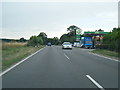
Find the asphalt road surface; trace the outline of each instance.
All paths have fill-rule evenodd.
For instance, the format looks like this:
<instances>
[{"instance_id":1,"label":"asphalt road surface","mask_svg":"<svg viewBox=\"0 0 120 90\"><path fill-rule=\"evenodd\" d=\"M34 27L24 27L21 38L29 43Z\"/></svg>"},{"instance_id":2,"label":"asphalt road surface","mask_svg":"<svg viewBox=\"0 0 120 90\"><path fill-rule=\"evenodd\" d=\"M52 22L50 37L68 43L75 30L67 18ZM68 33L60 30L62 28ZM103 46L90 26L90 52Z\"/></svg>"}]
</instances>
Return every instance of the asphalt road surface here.
<instances>
[{"instance_id":1,"label":"asphalt road surface","mask_svg":"<svg viewBox=\"0 0 120 90\"><path fill-rule=\"evenodd\" d=\"M74 48L71 50L63 50L61 46L46 46L45 48L22 63L11 70L2 76L2 83L3 88L118 88L118 62L107 59L90 54L87 49Z\"/></svg>"}]
</instances>

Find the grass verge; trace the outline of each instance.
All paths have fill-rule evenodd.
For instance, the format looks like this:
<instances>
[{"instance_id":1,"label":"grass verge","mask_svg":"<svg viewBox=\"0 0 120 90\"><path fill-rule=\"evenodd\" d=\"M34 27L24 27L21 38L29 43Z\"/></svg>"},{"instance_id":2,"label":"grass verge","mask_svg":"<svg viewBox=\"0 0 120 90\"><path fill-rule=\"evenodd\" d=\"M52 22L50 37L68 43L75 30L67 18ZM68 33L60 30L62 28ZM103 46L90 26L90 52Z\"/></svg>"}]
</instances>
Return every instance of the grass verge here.
<instances>
[{"instance_id":1,"label":"grass verge","mask_svg":"<svg viewBox=\"0 0 120 90\"><path fill-rule=\"evenodd\" d=\"M113 51L101 49L97 49L90 52L98 54L105 56L116 59L118 59L118 53Z\"/></svg>"},{"instance_id":2,"label":"grass verge","mask_svg":"<svg viewBox=\"0 0 120 90\"><path fill-rule=\"evenodd\" d=\"M35 52L44 47L45 46L35 47L29 47L22 43L16 43L18 44L13 43L9 44L11 43L7 44L9 43L3 43L2 46L2 69L3 71L10 67L16 63L30 55Z\"/></svg>"}]
</instances>

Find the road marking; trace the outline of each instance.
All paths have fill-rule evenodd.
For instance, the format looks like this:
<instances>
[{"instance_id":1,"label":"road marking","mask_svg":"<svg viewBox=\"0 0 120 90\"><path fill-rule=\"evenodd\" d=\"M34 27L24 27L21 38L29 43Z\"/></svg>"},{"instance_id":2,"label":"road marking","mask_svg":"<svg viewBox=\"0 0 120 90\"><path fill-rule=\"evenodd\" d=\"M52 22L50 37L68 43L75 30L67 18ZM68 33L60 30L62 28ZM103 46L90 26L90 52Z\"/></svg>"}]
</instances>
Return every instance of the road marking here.
<instances>
[{"instance_id":1,"label":"road marking","mask_svg":"<svg viewBox=\"0 0 120 90\"><path fill-rule=\"evenodd\" d=\"M45 47L41 49L32 54L19 62L9 68L1 73L0 72L0 76L4 75L5 74L14 68L28 59L39 52L45 48Z\"/></svg>"},{"instance_id":2,"label":"road marking","mask_svg":"<svg viewBox=\"0 0 120 90\"><path fill-rule=\"evenodd\" d=\"M105 90L102 86L95 81L91 76L87 75L85 76L92 81L99 89L104 90Z\"/></svg>"},{"instance_id":3,"label":"road marking","mask_svg":"<svg viewBox=\"0 0 120 90\"><path fill-rule=\"evenodd\" d=\"M112 60L113 61L120 62L119 60L114 59L107 57L100 55L93 53L89 52L87 53L91 54L101 57Z\"/></svg>"},{"instance_id":4,"label":"road marking","mask_svg":"<svg viewBox=\"0 0 120 90\"><path fill-rule=\"evenodd\" d=\"M70 59L65 53L64 55L65 57L70 60Z\"/></svg>"}]
</instances>

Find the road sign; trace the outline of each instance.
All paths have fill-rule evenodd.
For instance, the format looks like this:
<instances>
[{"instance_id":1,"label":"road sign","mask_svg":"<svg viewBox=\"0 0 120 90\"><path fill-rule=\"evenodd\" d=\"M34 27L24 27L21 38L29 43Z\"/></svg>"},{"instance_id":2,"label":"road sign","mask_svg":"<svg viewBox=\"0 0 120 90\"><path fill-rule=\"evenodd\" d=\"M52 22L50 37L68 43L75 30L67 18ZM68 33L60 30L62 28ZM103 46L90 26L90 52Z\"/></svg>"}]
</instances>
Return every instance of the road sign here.
<instances>
[{"instance_id":1,"label":"road sign","mask_svg":"<svg viewBox=\"0 0 120 90\"><path fill-rule=\"evenodd\" d=\"M77 29L76 32L76 41L80 41L80 39L81 29Z\"/></svg>"}]
</instances>

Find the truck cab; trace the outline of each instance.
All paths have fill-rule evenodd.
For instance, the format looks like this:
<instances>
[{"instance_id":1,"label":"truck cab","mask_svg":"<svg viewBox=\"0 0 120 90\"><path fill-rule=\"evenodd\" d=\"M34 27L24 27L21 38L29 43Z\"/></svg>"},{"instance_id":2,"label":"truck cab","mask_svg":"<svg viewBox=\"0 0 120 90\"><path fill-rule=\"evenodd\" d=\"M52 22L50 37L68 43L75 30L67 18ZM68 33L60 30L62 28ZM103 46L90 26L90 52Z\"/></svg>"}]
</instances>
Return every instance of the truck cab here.
<instances>
[{"instance_id":1,"label":"truck cab","mask_svg":"<svg viewBox=\"0 0 120 90\"><path fill-rule=\"evenodd\" d=\"M82 37L81 40L81 44L82 46L80 47L88 48L92 48L93 44L92 39L92 37Z\"/></svg>"}]
</instances>

